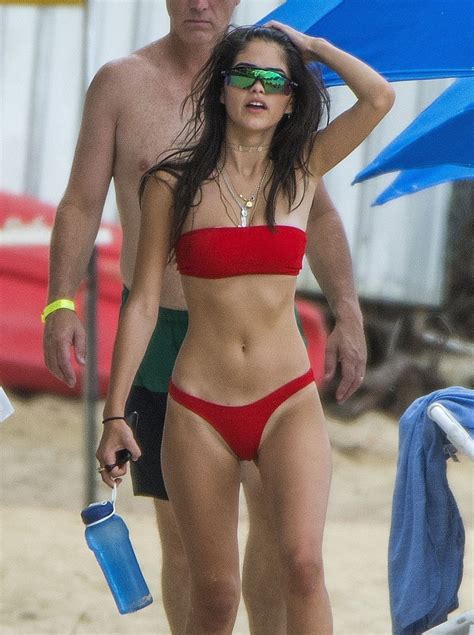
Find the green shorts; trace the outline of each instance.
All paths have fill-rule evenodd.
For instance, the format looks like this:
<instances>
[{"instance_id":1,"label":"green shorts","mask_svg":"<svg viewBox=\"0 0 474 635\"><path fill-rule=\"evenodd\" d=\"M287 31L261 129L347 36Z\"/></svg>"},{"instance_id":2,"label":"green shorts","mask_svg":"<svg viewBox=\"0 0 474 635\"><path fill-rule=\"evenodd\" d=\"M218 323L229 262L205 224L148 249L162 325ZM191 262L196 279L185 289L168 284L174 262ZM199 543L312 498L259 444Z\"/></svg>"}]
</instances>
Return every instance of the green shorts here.
<instances>
[{"instance_id":1,"label":"green shorts","mask_svg":"<svg viewBox=\"0 0 474 635\"><path fill-rule=\"evenodd\" d=\"M160 307L157 324L153 333L144 357L132 385L146 388L154 392L167 392L176 358L186 334L188 325L188 312L184 310L176 310ZM128 291L125 287L122 294L122 307L128 296Z\"/></svg>"}]
</instances>

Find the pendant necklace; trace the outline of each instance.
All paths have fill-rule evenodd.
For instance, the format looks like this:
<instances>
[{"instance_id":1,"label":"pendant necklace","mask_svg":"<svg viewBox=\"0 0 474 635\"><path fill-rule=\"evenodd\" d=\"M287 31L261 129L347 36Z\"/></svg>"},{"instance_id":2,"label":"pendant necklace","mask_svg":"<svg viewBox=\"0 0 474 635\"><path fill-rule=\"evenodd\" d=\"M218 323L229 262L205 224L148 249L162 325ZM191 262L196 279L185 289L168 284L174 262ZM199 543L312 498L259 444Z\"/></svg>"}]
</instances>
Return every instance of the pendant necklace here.
<instances>
[{"instance_id":1,"label":"pendant necklace","mask_svg":"<svg viewBox=\"0 0 474 635\"><path fill-rule=\"evenodd\" d=\"M241 194L237 195L232 185L230 177L226 172L223 165L218 168L218 172L222 177L227 189L238 206L240 210L240 221L237 227L246 227L249 225L248 216L250 210L253 211L252 217L255 212L258 196L267 174L270 164L269 160L256 189L256 190L249 198Z\"/></svg>"}]
</instances>

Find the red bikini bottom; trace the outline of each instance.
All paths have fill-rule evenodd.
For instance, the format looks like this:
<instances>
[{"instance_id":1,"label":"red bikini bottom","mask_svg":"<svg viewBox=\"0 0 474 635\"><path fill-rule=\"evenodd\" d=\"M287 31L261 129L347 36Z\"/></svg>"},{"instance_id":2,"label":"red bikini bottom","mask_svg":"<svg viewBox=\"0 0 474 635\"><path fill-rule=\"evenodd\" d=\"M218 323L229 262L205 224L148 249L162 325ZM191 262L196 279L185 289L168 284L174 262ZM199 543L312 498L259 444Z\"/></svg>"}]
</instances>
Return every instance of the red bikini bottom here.
<instances>
[{"instance_id":1,"label":"red bikini bottom","mask_svg":"<svg viewBox=\"0 0 474 635\"><path fill-rule=\"evenodd\" d=\"M171 381L169 385L169 394L175 401L205 420L217 431L240 460L252 460L256 458L264 428L269 418L279 406L293 395L314 381L313 371L310 369L304 374L296 378L257 401L241 406L229 406L210 402L188 394L180 389Z\"/></svg>"}]
</instances>

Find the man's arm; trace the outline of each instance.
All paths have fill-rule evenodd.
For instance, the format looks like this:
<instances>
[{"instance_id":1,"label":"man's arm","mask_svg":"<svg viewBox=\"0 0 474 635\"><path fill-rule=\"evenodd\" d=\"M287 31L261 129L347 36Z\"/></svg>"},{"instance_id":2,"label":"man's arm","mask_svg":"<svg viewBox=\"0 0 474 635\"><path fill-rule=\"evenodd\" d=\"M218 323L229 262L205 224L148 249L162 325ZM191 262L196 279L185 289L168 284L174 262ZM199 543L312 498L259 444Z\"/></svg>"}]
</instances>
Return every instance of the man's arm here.
<instances>
[{"instance_id":1,"label":"man's arm","mask_svg":"<svg viewBox=\"0 0 474 635\"><path fill-rule=\"evenodd\" d=\"M104 203L112 175L113 165L116 121L117 117L110 69L106 66L97 74L87 92L80 131L67 189L58 207L51 240L49 274L48 303L61 298L73 299L81 282L84 278L99 226ZM73 347L77 361L81 364L85 364L85 334L83 326L75 313L69 310L59 309L46 318L43 343L45 362L49 370L62 381L73 387L77 381L71 362L71 347Z\"/></svg>"},{"instance_id":2,"label":"man's arm","mask_svg":"<svg viewBox=\"0 0 474 635\"><path fill-rule=\"evenodd\" d=\"M334 376L338 361L341 365L341 379L336 392L337 401L343 402L352 395L362 382L365 371L367 355L362 316L355 288L350 252L344 229L340 217L331 200L322 180L317 187L307 226L308 241L306 255L309 265L327 300L335 319L335 326L329 336L326 349L325 379L329 380Z\"/></svg>"}]
</instances>

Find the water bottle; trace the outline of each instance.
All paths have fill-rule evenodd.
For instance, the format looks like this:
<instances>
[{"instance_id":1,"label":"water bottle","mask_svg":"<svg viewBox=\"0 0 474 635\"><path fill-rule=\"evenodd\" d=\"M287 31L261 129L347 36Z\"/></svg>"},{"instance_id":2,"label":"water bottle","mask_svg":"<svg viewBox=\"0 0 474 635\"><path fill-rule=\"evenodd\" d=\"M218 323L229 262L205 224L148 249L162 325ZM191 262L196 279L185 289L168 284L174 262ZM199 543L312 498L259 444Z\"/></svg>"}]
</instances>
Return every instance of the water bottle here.
<instances>
[{"instance_id":1,"label":"water bottle","mask_svg":"<svg viewBox=\"0 0 474 635\"><path fill-rule=\"evenodd\" d=\"M105 501L93 503L81 511L81 517L86 526L85 537L89 548L93 551L106 579L112 593L118 609L121 614L132 613L152 603L153 599L141 571L129 538L129 531L123 519L115 513L116 487L113 488L112 501Z\"/></svg>"}]
</instances>

